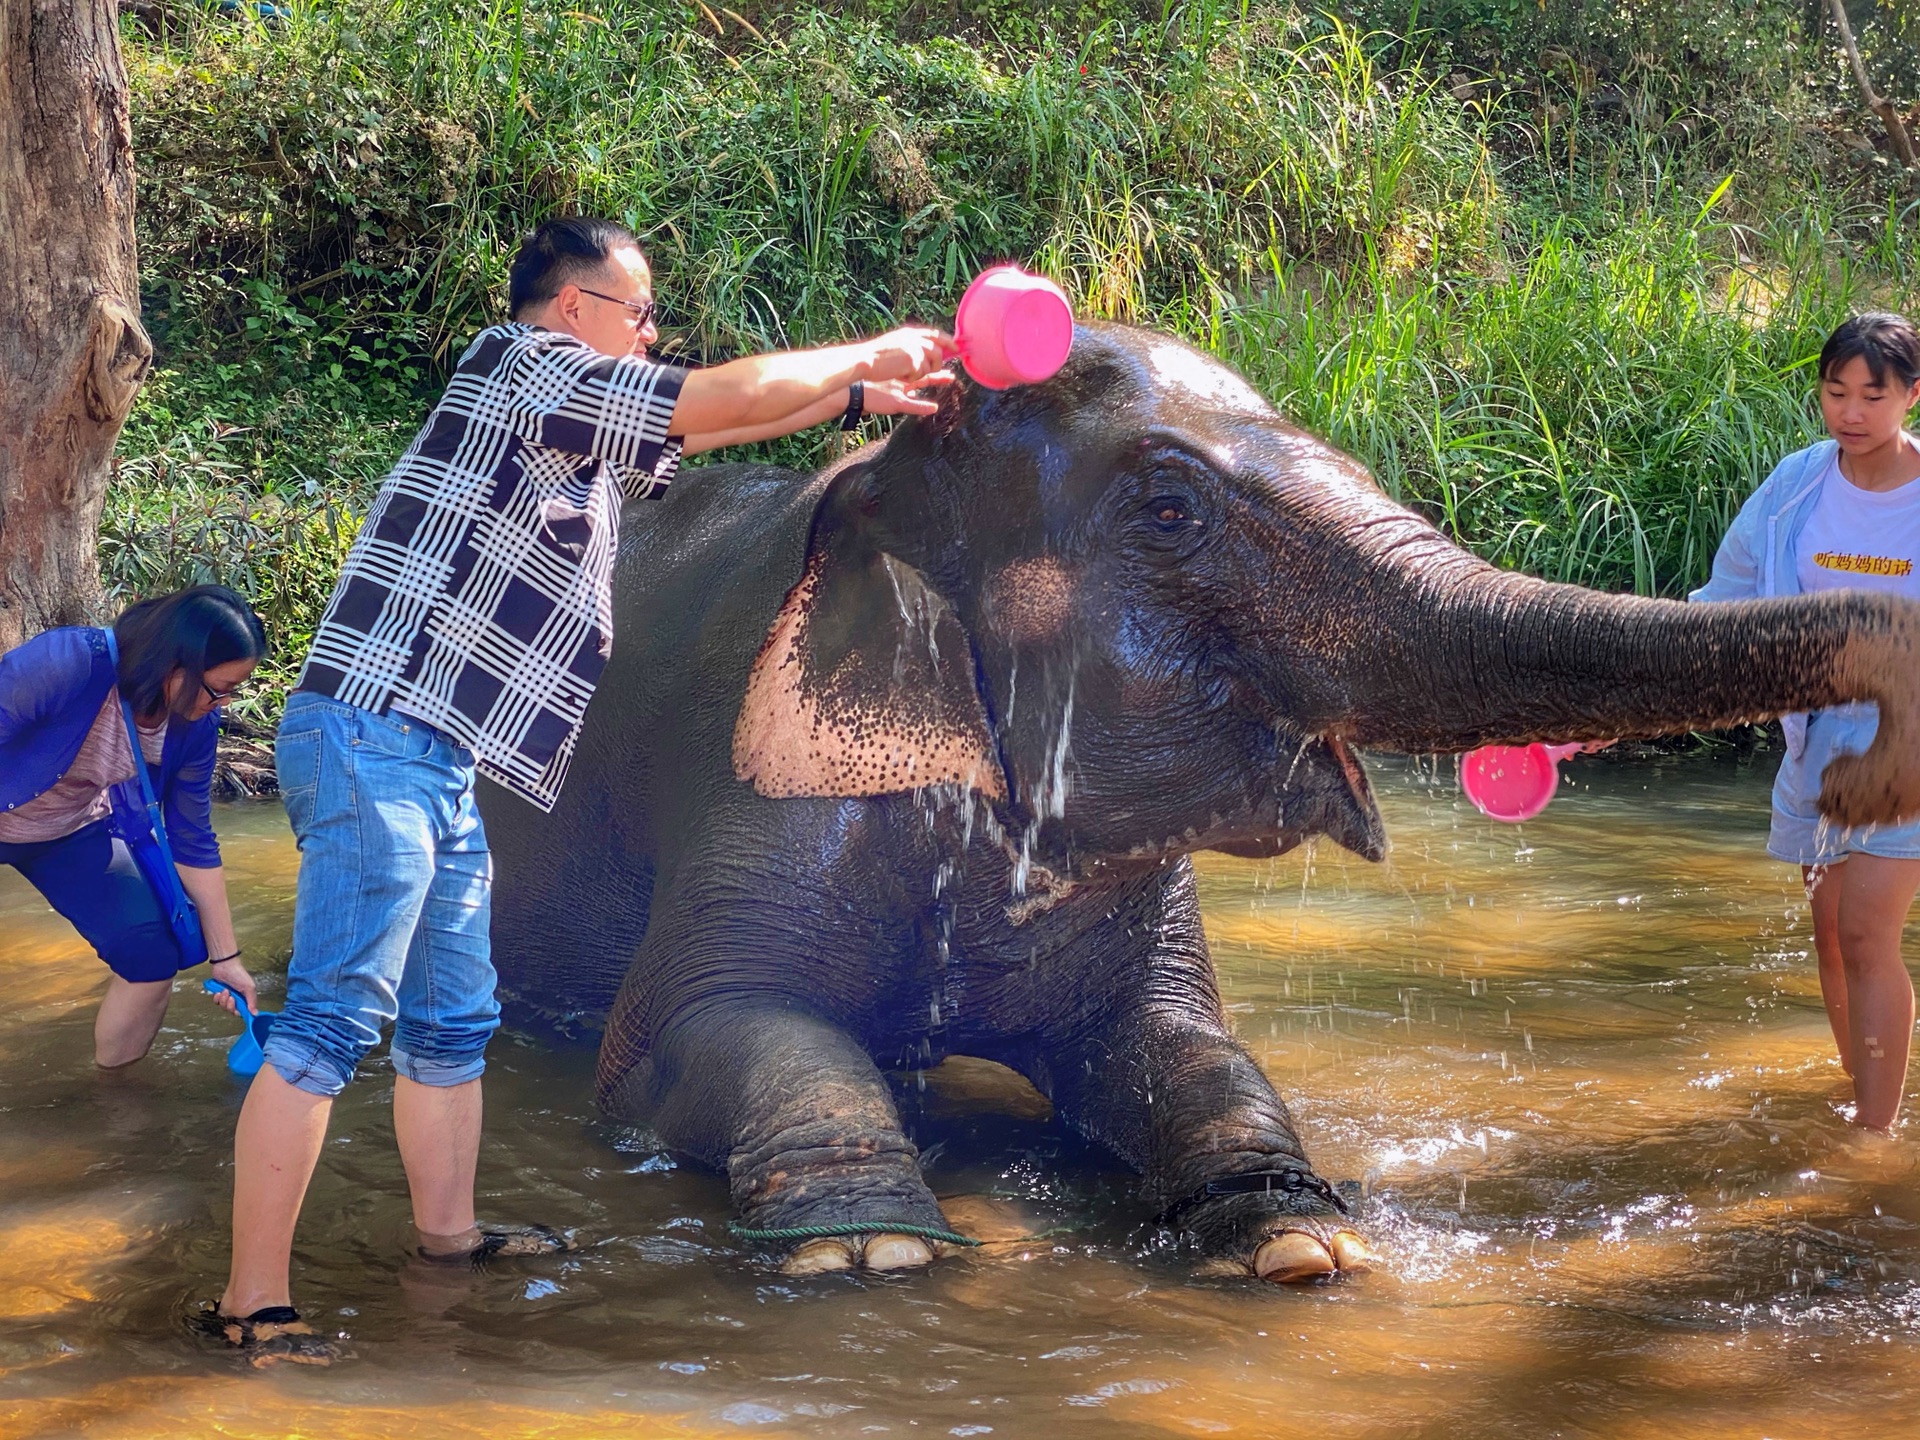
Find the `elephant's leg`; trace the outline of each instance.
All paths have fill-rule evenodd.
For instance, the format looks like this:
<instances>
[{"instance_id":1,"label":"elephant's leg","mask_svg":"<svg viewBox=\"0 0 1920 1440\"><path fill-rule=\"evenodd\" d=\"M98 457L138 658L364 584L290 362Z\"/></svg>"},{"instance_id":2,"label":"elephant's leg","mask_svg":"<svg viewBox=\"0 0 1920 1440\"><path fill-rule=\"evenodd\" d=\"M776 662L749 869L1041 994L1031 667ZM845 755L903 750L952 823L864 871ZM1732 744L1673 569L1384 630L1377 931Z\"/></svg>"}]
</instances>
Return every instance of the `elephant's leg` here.
<instances>
[{"instance_id":1,"label":"elephant's leg","mask_svg":"<svg viewBox=\"0 0 1920 1440\"><path fill-rule=\"evenodd\" d=\"M698 1017L669 1027L654 1048L647 1080L650 1117L665 1143L725 1170L743 1238L783 1253L789 1274L849 1268L896 1269L928 1264L945 1247L937 1240L914 1232L950 1230L920 1172L917 1149L904 1134L886 1082L864 1050L846 1032L798 1010L727 1006L702 1009ZM609 1089L603 1050L603 1092Z\"/></svg>"},{"instance_id":2,"label":"elephant's leg","mask_svg":"<svg viewBox=\"0 0 1920 1440\"><path fill-rule=\"evenodd\" d=\"M1033 1049L1029 1073L1068 1124L1114 1151L1144 1175L1146 1198L1167 1222L1193 1240L1214 1267L1280 1280L1307 1280L1368 1267L1368 1250L1332 1188L1312 1170L1287 1108L1257 1064L1229 1033L1201 923L1192 869L1184 865L1171 873L1146 916L1132 917L1124 933L1152 932L1152 950L1143 956L1109 933L1107 943L1115 947L1088 993L1101 997L1097 1005L1064 1013Z\"/></svg>"},{"instance_id":3,"label":"elephant's leg","mask_svg":"<svg viewBox=\"0 0 1920 1440\"><path fill-rule=\"evenodd\" d=\"M1062 1118L1086 1136L1109 1147L1143 1174L1147 1201L1207 1256L1206 1269L1279 1281L1307 1281L1370 1268L1370 1252L1331 1186L1311 1169L1284 1103L1254 1061L1228 1034L1218 1015L1218 1000L1169 1013L1161 989L1152 1006L1118 1018L1111 1030L1063 1039L1040 1059L1039 1070Z\"/></svg>"}]
</instances>

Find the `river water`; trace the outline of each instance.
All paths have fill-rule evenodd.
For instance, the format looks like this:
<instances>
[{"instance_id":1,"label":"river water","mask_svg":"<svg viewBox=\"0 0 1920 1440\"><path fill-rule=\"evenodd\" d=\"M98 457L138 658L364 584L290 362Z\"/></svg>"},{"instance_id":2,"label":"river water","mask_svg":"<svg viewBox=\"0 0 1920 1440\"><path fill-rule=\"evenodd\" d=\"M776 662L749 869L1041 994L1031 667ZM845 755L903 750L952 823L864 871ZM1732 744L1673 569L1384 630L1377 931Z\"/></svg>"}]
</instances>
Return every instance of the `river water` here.
<instances>
[{"instance_id":1,"label":"river water","mask_svg":"<svg viewBox=\"0 0 1920 1440\"><path fill-rule=\"evenodd\" d=\"M1575 760L1555 805L1523 828L1488 823L1459 799L1450 762L1373 766L1394 849L1381 867L1330 850L1269 863L1201 857L1203 893L1222 984L1239 1031L1288 1097L1321 1171L1362 1181L1383 1270L1335 1287L1299 1290L1193 1278L1157 1245L1111 1164L1050 1126L1039 1098L990 1066L956 1063L903 1087L903 1105L955 1220L996 1243L919 1275L786 1281L727 1243L725 1188L592 1111L591 1049L506 1033L494 1046L481 1174L483 1216L574 1227L585 1248L564 1259L473 1276L421 1271L402 1262L408 1208L388 1118L391 1068L377 1061L341 1102L296 1249L296 1298L354 1357L331 1370L244 1371L187 1336L181 1316L224 1278L231 1128L242 1093L223 1066L232 1024L183 980L153 1057L130 1073L102 1077L90 1067L90 1015L105 972L11 871L0 871L0 1427L4 1435L438 1437L735 1436L1766 1436L1920 1434L1920 1144L1853 1135L1838 1114L1848 1095L1819 1004L1806 911L1792 872L1763 856L1769 764ZM244 939L272 981L287 953L295 859L278 806L254 804L219 814Z\"/></svg>"}]
</instances>

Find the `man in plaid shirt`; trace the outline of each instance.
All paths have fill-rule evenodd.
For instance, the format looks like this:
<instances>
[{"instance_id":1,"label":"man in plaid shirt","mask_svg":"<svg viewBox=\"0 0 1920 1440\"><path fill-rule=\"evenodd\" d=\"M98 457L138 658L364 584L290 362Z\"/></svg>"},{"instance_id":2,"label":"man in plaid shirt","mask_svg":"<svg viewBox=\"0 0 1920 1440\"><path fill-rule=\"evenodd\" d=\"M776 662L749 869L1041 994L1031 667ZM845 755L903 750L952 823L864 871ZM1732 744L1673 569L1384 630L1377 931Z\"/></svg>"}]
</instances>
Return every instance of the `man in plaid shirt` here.
<instances>
[{"instance_id":1,"label":"man in plaid shirt","mask_svg":"<svg viewBox=\"0 0 1920 1440\"><path fill-rule=\"evenodd\" d=\"M385 482L351 550L278 733L275 760L302 858L287 995L237 1126L232 1273L208 1326L255 1359L325 1363L332 1353L290 1306L289 1263L295 1225L337 1095L391 1021L395 1130L410 1186L421 1259L463 1263L564 1249L565 1240L545 1227L481 1229L473 1211L485 1046L499 1019L488 942L490 859L473 791L476 769L544 810L556 802L588 703L611 650L611 577L622 497L644 499L669 484L682 455L789 434L838 416L932 413L935 404L915 391L949 382L950 336L912 327L856 344L766 355L692 371L646 358L656 335L650 273L633 234L607 220L550 220L525 242L511 266L509 323L482 331L463 356L445 394Z\"/></svg>"}]
</instances>

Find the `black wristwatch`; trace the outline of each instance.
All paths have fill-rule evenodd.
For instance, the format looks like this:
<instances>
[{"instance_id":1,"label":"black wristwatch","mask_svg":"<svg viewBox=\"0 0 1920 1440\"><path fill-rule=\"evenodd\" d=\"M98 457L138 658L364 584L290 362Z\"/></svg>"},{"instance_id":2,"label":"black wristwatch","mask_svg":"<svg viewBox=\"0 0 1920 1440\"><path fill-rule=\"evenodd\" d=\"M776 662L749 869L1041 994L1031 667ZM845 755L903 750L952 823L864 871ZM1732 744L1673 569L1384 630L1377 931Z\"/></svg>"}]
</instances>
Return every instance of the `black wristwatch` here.
<instances>
[{"instance_id":1,"label":"black wristwatch","mask_svg":"<svg viewBox=\"0 0 1920 1440\"><path fill-rule=\"evenodd\" d=\"M851 431L857 428L865 414L864 403L864 383L856 380L849 385L849 397L847 407L841 419L840 430Z\"/></svg>"}]
</instances>

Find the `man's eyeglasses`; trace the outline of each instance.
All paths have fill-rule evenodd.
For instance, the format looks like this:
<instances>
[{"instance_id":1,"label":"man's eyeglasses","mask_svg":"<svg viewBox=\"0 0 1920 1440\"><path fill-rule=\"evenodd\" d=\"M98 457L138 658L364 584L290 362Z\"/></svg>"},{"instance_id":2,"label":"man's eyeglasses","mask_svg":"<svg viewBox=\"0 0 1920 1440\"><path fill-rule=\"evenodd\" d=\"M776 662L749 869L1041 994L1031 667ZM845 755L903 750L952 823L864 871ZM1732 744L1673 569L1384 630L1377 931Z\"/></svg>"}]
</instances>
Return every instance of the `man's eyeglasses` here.
<instances>
[{"instance_id":1,"label":"man's eyeglasses","mask_svg":"<svg viewBox=\"0 0 1920 1440\"><path fill-rule=\"evenodd\" d=\"M656 302L652 299L642 302L617 297L584 287L576 287L583 293L618 305L626 309L633 318L633 322L637 328L646 326L656 318L658 313Z\"/></svg>"}]
</instances>

